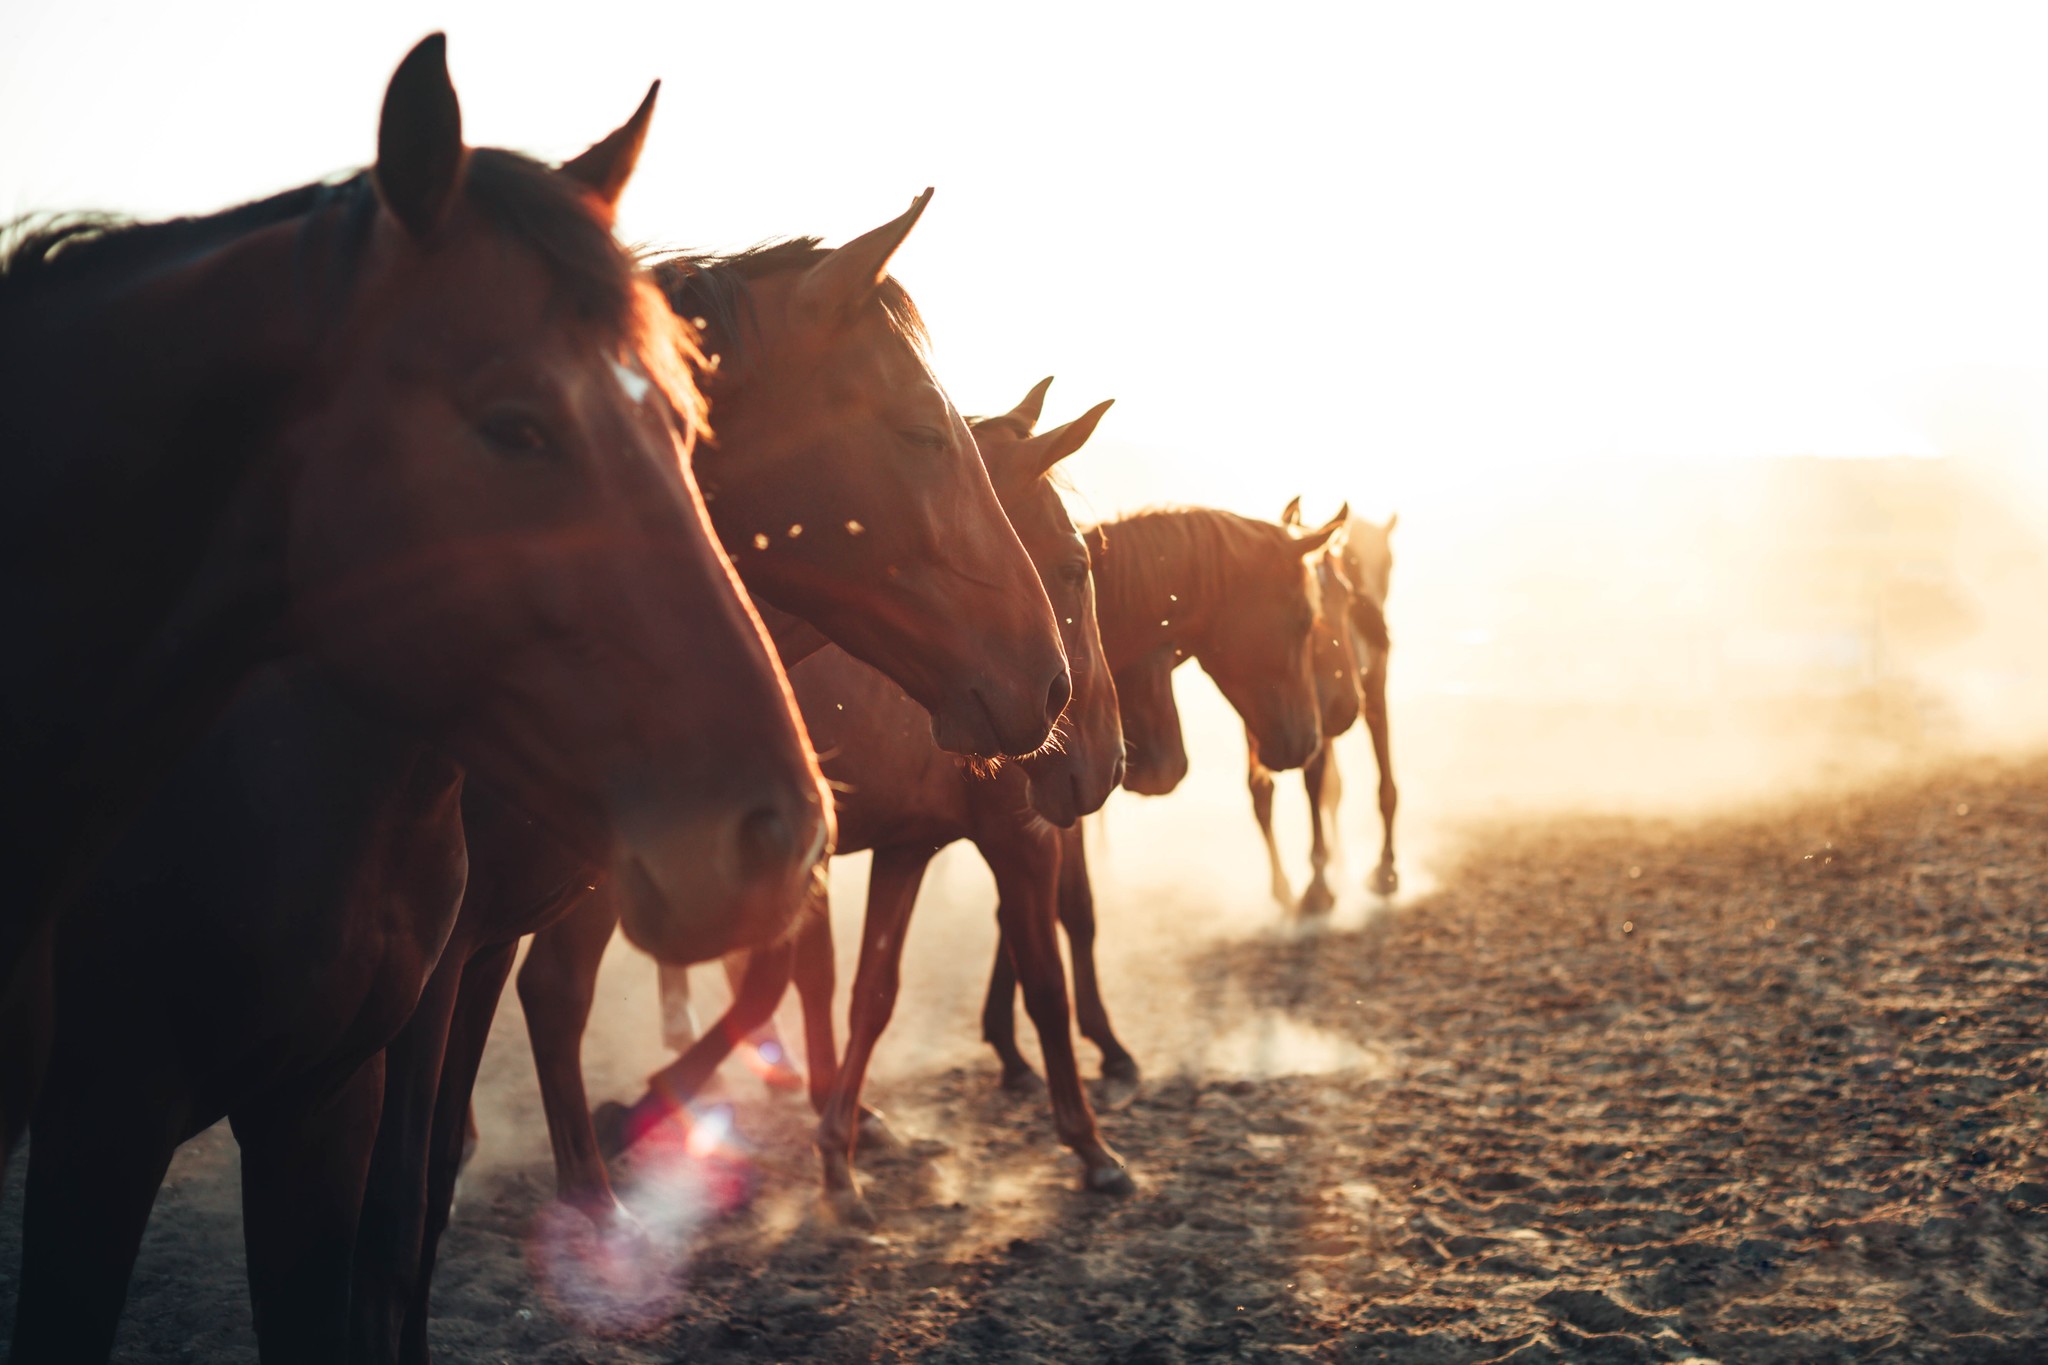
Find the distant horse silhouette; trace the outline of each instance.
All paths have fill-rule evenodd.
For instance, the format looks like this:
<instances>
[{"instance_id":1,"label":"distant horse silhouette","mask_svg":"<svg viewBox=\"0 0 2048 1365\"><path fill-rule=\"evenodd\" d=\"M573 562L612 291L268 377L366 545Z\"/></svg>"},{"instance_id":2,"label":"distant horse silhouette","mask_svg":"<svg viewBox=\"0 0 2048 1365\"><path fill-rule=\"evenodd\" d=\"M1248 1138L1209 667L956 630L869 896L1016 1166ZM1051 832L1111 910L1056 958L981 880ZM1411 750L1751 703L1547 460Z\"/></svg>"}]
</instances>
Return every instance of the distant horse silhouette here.
<instances>
[{"instance_id":1,"label":"distant horse silhouette","mask_svg":"<svg viewBox=\"0 0 2048 1365\"><path fill-rule=\"evenodd\" d=\"M1349 519L1348 506L1324 526L1306 534L1214 509L1194 508L1142 513L1094 527L1102 641L1114 674L1126 744L1125 788L1149 795L1173 791L1187 771L1187 759L1172 687L1172 671L1189 656L1197 660L1244 720L1252 741L1275 767L1302 765L1319 751L1323 719L1316 679L1317 584L1302 561L1320 552ZM1077 1026L1100 1050L1109 1103L1125 1103L1137 1089L1140 1069L1112 1031L1093 958L1096 916L1079 826L1062 832L1058 912L1069 939ZM983 1012L983 1033L1002 1061L1005 1089L1035 1090L1039 1080L1015 1044L1015 975L1008 954L998 949Z\"/></svg>"},{"instance_id":2,"label":"distant horse silhouette","mask_svg":"<svg viewBox=\"0 0 2048 1365\"><path fill-rule=\"evenodd\" d=\"M549 831L602 867L610 829L620 829L632 877L668 885L680 920L785 920L828 833L816 772L761 627L738 594L697 498L665 402L628 362L630 343L680 344L657 300L651 321L631 312L549 314L589 289L600 261L628 301L638 288L632 260L609 242L610 207L636 160L652 105L561 173L497 152L464 153L438 39L400 67L386 105L384 142L430 133L442 140L431 169L451 182L414 193L473 198L517 227L528 250L509 253L484 236L499 277L479 272L478 320L434 322L435 332L398 347L418 368L407 403L477 405L476 433L441 437L443 474L475 506L438 513L460 534L392 572L481 579L408 626L501 633L512 697L477 699L500 718L478 729L458 711L429 727L363 714L356 683L311 655L261 671L104 862L59 931L61 989L49 1084L34 1118L14 1361L104 1359L150 1206L174 1148L227 1114L242 1146L245 1224L259 1344L266 1359L342 1360L347 1344L352 1245L376 1132L383 1073L377 1056L415 1007L449 933L464 884L461 769L439 747L507 773L491 746L542 752L535 708L555 691L582 695L569 736L619 797ZM492 604L475 590L501 575L529 594L467 623L447 610ZM499 495L518 516L492 509L480 487L514 470L528 483ZM350 589L363 609L397 610L375 580ZM394 135L394 121L433 112L440 127ZM592 279L563 274L556 254L576 250ZM521 783L521 802L553 812L551 794ZM669 376L675 398L695 403L686 374ZM473 373L457 362L481 345L489 358Z\"/></svg>"},{"instance_id":3,"label":"distant horse silhouette","mask_svg":"<svg viewBox=\"0 0 2048 1365\"><path fill-rule=\"evenodd\" d=\"M901 948L923 871L937 850L959 838L971 838L994 872L1000 892L998 916L1026 984L1027 1001L1051 1070L1056 1130L1083 1161L1088 1187L1113 1192L1131 1188L1120 1159L1102 1142L1074 1065L1066 991L1053 924L1058 868L1057 832L1047 820L1067 825L1101 805L1121 775L1121 745L1114 695L1096 631L1089 554L1045 472L1088 439L1108 403L1053 431L1032 435L1045 383L1011 413L976 423L976 436L999 494L1059 612L1076 689L1059 745L988 775L975 773L922 738L917 708L884 678L839 651L824 652L791 669L792 685L838 794L842 852L874 850L875 858L845 1066L837 1067L831 1015L834 967L824 892L801 934L778 954L754 953L726 1015L678 1061L663 1071L631 1109L606 1111L608 1147L626 1147L688 1102L742 1037L768 1019L793 977L804 1003L812 1100L821 1114L818 1142L828 1190L848 1219L869 1221L849 1164L856 1137L887 1141L886 1130L858 1103L868 1061L894 1004ZM546 979L520 982L542 1074L563 1199L584 1208L611 1197L588 1117L573 1105L583 1093L574 1057L608 931L601 923L565 924L537 941L527 960L550 964Z\"/></svg>"},{"instance_id":4,"label":"distant horse silhouette","mask_svg":"<svg viewBox=\"0 0 2048 1365\"><path fill-rule=\"evenodd\" d=\"M654 271L676 313L704 321L706 346L721 359L704 381L719 439L698 454L712 520L749 590L799 615L765 611L781 648L792 657L841 636L940 709L920 723L933 742L999 755L1007 745L1037 746L1071 690L1060 635L1037 574L998 502L969 432L925 362L922 324L908 295L886 272L888 261L921 215L929 192L898 218L833 251L806 239L726 257L674 258ZM646 889L612 878L537 832L516 807L474 787L463 800L472 875L459 920L414 1019L387 1050L385 1112L358 1246L354 1329L361 1358L423 1360L433 1262L472 1125L468 1106L489 1025L521 936L541 933L521 978L522 996L551 970L546 947L559 921L597 923L599 952L622 913L628 937L662 961L684 963L787 940L742 925L679 924ZM574 1129L553 1121L562 1089L548 1095L557 1144L589 1130L571 1036L565 1086L573 1089ZM607 1186L580 1205L600 1225L613 1226L623 1214ZM535 1026L536 1058L547 1075L564 1067L545 1030Z\"/></svg>"},{"instance_id":5,"label":"distant horse silhouette","mask_svg":"<svg viewBox=\"0 0 2048 1365\"><path fill-rule=\"evenodd\" d=\"M1396 517L1381 525L1353 515L1316 563L1321 597L1316 640L1316 680L1323 713L1324 747L1302 768L1311 821L1311 880L1298 906L1304 915L1326 914L1336 903L1325 874L1342 788L1331 742L1349 729L1363 706L1378 762L1383 840L1380 861L1368 880L1369 889L1384 897L1397 889L1392 832L1397 795L1391 768L1385 690L1390 643L1384 610L1392 563L1389 539ZM1269 858L1273 896L1283 907L1295 906L1272 827L1273 775L1259 760L1256 741L1248 735L1248 785ZM1282 524L1300 525L1298 497L1283 511Z\"/></svg>"}]
</instances>

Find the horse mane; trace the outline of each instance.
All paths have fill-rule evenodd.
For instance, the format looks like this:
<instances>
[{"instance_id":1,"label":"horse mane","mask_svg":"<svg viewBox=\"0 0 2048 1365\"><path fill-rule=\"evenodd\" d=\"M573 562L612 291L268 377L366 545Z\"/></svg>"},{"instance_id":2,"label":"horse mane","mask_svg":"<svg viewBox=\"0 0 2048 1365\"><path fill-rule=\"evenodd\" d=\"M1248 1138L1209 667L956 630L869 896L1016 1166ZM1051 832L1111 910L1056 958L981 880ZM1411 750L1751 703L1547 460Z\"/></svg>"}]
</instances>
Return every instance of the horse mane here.
<instances>
[{"instance_id":1,"label":"horse mane","mask_svg":"<svg viewBox=\"0 0 2048 1365\"><path fill-rule=\"evenodd\" d=\"M1382 604L1367 594L1357 593L1352 596L1348 620L1351 627L1368 646L1383 653L1391 649L1390 632Z\"/></svg>"},{"instance_id":2,"label":"horse mane","mask_svg":"<svg viewBox=\"0 0 2048 1365\"><path fill-rule=\"evenodd\" d=\"M209 214L150 221L93 213L31 214L0 227L0 307L46 289L81 288L122 280L142 271L209 252L256 231L299 219L307 232L333 208L343 212L336 284L345 285L359 262L375 214L376 196L369 171L339 179L318 181ZM466 201L494 231L529 249L545 264L561 297L584 319L631 334L638 326L634 260L590 210L582 187L539 161L501 148L472 149L462 185Z\"/></svg>"},{"instance_id":3,"label":"horse mane","mask_svg":"<svg viewBox=\"0 0 2048 1365\"><path fill-rule=\"evenodd\" d=\"M702 336L705 349L738 363L744 350L744 323L753 316L752 283L766 276L813 267L831 254L816 235L766 242L732 253L661 252L644 256L654 282L678 315L690 321ZM928 351L929 339L923 320L906 289L891 276L882 278L874 297L893 333L921 353Z\"/></svg>"},{"instance_id":4,"label":"horse mane","mask_svg":"<svg viewBox=\"0 0 2048 1365\"><path fill-rule=\"evenodd\" d=\"M1090 529L1101 534L1107 552L1098 565L1097 589L1104 614L1149 611L1156 616L1169 591L1189 593L1205 604L1222 600L1231 591L1239 566L1275 544L1284 544L1292 538L1282 527L1215 508L1178 506L1145 509ZM1192 568L1193 581L1175 575L1177 565Z\"/></svg>"}]
</instances>

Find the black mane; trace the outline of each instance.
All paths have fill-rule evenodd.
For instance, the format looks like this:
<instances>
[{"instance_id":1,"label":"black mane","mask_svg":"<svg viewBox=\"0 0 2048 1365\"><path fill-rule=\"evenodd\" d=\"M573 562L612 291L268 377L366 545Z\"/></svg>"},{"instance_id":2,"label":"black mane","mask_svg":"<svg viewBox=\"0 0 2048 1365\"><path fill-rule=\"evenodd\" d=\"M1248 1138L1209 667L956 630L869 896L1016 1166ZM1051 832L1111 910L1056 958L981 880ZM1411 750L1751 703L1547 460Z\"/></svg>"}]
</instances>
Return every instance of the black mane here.
<instances>
[{"instance_id":1,"label":"black mane","mask_svg":"<svg viewBox=\"0 0 2048 1365\"><path fill-rule=\"evenodd\" d=\"M735 253L663 253L649 257L650 274L676 313L699 330L704 350L735 363L742 359L746 322L752 318L752 282L769 275L811 268L832 254L816 236L805 236L760 244ZM876 291L876 300L894 333L922 352L928 345L928 335L919 312L904 287L892 277L884 277Z\"/></svg>"},{"instance_id":2,"label":"black mane","mask_svg":"<svg viewBox=\"0 0 2048 1365\"><path fill-rule=\"evenodd\" d=\"M26 216L0 228L0 308L42 291L119 281L141 270L202 255L246 235L293 220L302 220L307 234L328 223L329 210L339 210L335 284L345 286L354 271L375 215L377 198L369 171L341 179L315 182L210 214L141 222L91 212ZM503 149L483 148L470 152L463 187L466 200L492 229L532 251L550 270L560 294L581 317L630 333L636 321L632 287L637 264L589 208L581 187L542 163Z\"/></svg>"}]
</instances>

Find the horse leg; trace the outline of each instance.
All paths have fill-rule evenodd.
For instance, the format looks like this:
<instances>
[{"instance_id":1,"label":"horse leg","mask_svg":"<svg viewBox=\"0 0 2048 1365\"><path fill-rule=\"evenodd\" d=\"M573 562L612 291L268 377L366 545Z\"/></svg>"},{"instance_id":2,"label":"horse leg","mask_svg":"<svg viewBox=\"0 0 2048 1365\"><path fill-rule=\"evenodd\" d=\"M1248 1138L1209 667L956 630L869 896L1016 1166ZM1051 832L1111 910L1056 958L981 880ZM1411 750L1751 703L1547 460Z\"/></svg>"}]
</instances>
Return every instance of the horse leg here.
<instances>
[{"instance_id":1,"label":"horse leg","mask_svg":"<svg viewBox=\"0 0 2048 1365\"><path fill-rule=\"evenodd\" d=\"M825 1191L841 1218L860 1225L873 1225L874 1217L859 1192L852 1170L852 1157L859 1130L860 1094L874 1048L890 1017L899 986L903 937L932 851L929 846L877 848L874 853L859 960L849 1013L849 1037L844 1060L820 1119L817 1140Z\"/></svg>"},{"instance_id":2,"label":"horse leg","mask_svg":"<svg viewBox=\"0 0 2048 1365\"><path fill-rule=\"evenodd\" d=\"M809 1094L814 1112L822 1116L839 1075L838 1051L832 1012L836 987L836 967L828 898L821 888L812 908L801 917L794 944L793 978L803 1010ZM894 1151L902 1145L880 1113L861 1105L856 1141L859 1151Z\"/></svg>"},{"instance_id":3,"label":"horse leg","mask_svg":"<svg viewBox=\"0 0 2048 1365\"><path fill-rule=\"evenodd\" d=\"M1259 760L1256 747L1248 735L1247 778L1254 814L1263 836L1269 860L1270 886L1273 899L1283 907L1292 907L1293 895L1273 829L1273 804L1275 785L1273 774Z\"/></svg>"},{"instance_id":4,"label":"horse leg","mask_svg":"<svg viewBox=\"0 0 2048 1365\"><path fill-rule=\"evenodd\" d=\"M1067 935L1074 982L1076 1021L1081 1033L1100 1049L1104 1107L1115 1109L1127 1104L1138 1093L1141 1069L1114 1033L1101 992L1094 952L1096 932L1095 906L1082 836L1078 828L1061 833L1058 896L1058 913Z\"/></svg>"},{"instance_id":5,"label":"horse leg","mask_svg":"<svg viewBox=\"0 0 2048 1365\"><path fill-rule=\"evenodd\" d=\"M804 1091L805 1081L793 1064L776 1025L772 1005L769 1016L746 1034L745 1042L753 1053L748 1062L765 1087L774 1093L793 1094ZM732 995L736 1002L746 975L751 954L745 949L726 954L722 961Z\"/></svg>"},{"instance_id":6,"label":"horse leg","mask_svg":"<svg viewBox=\"0 0 2048 1365\"><path fill-rule=\"evenodd\" d=\"M688 964L656 963L661 1014L663 1043L669 1050L679 1055L687 1051L702 1035L693 1007Z\"/></svg>"},{"instance_id":7,"label":"horse leg","mask_svg":"<svg viewBox=\"0 0 2048 1365\"><path fill-rule=\"evenodd\" d=\"M606 1171L587 1100L581 1064L581 1045L594 999L600 964L618 921L607 883L586 897L555 924L536 933L518 976L518 991L525 1017L556 1166L558 1199L585 1214L602 1232L631 1222L631 1215L618 1203Z\"/></svg>"},{"instance_id":8,"label":"horse leg","mask_svg":"<svg viewBox=\"0 0 2048 1365\"><path fill-rule=\"evenodd\" d=\"M146 1060L130 1055L123 1059L129 1079L116 1085L95 1074L71 1085L59 1064L38 1108L27 1172L21 1266L11 1356L16 1365L105 1360L111 1353L133 1265L157 1193L188 1119L185 1096L141 1090L134 1082L152 1077Z\"/></svg>"},{"instance_id":9,"label":"horse leg","mask_svg":"<svg viewBox=\"0 0 2048 1365\"><path fill-rule=\"evenodd\" d=\"M997 945L982 1017L983 1038L996 1052L1002 1065L1001 1085L1004 1090L1019 1096L1036 1094L1042 1087L1042 1081L1017 1046L1015 1020L1016 977L1012 961L1000 940Z\"/></svg>"},{"instance_id":10,"label":"horse leg","mask_svg":"<svg viewBox=\"0 0 2048 1365\"><path fill-rule=\"evenodd\" d=\"M0 1118L0 1189L4 1189L6 1173L12 1156L33 1115L54 1037L55 943L56 920L52 919L30 940L24 953L16 960L0 1000Z\"/></svg>"},{"instance_id":11,"label":"horse leg","mask_svg":"<svg viewBox=\"0 0 2048 1365\"><path fill-rule=\"evenodd\" d=\"M1379 773L1378 801L1383 830L1383 843L1378 865L1369 879L1369 889L1382 896L1390 896L1398 889L1399 879L1395 867L1393 831L1398 794L1392 772L1386 694L1386 658L1382 654L1364 677L1365 712Z\"/></svg>"},{"instance_id":12,"label":"horse leg","mask_svg":"<svg viewBox=\"0 0 2048 1365\"><path fill-rule=\"evenodd\" d=\"M1327 914L1335 907L1336 897L1327 880L1326 871L1330 859L1325 833L1326 823L1334 818L1334 804L1326 819L1324 803L1327 792L1340 784L1330 742L1326 741L1322 748L1303 768L1303 779L1308 801L1312 840L1310 856L1311 878L1300 903L1300 914L1311 916Z\"/></svg>"},{"instance_id":13,"label":"horse leg","mask_svg":"<svg viewBox=\"0 0 2048 1365\"><path fill-rule=\"evenodd\" d=\"M452 943L430 976L410 1019L385 1048L384 1098L364 1196L355 1252L350 1331L350 1359L362 1365L400 1360L406 1315L419 1275L428 1184L427 1166L443 1059L463 973L462 949Z\"/></svg>"},{"instance_id":14,"label":"horse leg","mask_svg":"<svg viewBox=\"0 0 2048 1365\"><path fill-rule=\"evenodd\" d=\"M244 1231L255 1331L263 1360L341 1362L346 1358L353 1252L363 1194L383 1100L384 1063L381 1054L362 1065L337 1089L313 1099L256 1105L233 1113L231 1124L240 1147Z\"/></svg>"},{"instance_id":15,"label":"horse leg","mask_svg":"<svg viewBox=\"0 0 2048 1365\"><path fill-rule=\"evenodd\" d=\"M791 982L794 943L791 938L747 954L746 973L738 986L732 1003L716 1023L676 1061L651 1076L647 1092L627 1108L615 1131L620 1145L611 1155L632 1147L666 1121L684 1112L735 1047L772 1015Z\"/></svg>"},{"instance_id":16,"label":"horse leg","mask_svg":"<svg viewBox=\"0 0 2048 1365\"><path fill-rule=\"evenodd\" d=\"M482 949L466 964L446 1035L426 1159L426 1195L420 1237L420 1251L402 1332L400 1359L410 1365L426 1365L430 1357L427 1334L431 1288L440 1239L449 1224L475 1084L493 1018L518 947L516 940Z\"/></svg>"},{"instance_id":17,"label":"horse leg","mask_svg":"<svg viewBox=\"0 0 2048 1365\"><path fill-rule=\"evenodd\" d=\"M1059 951L1056 928L1060 849L1057 838L1037 832L1006 830L1007 838L985 835L976 841L995 876L999 896L997 920L1023 990L1025 1006L1038 1034L1058 1138L1082 1160L1086 1190L1124 1195L1135 1189L1121 1159L1103 1142L1082 1086L1074 1053L1066 976Z\"/></svg>"}]
</instances>

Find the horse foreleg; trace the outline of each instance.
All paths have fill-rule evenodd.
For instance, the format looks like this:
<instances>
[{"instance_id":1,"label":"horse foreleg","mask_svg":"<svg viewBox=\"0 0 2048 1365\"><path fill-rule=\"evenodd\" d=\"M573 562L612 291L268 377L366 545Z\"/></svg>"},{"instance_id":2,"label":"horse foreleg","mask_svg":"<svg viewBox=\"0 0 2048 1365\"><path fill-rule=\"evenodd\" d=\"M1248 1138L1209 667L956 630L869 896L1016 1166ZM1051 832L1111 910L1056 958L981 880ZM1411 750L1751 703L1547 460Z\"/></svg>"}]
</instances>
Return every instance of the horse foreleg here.
<instances>
[{"instance_id":1,"label":"horse foreleg","mask_svg":"<svg viewBox=\"0 0 2048 1365\"><path fill-rule=\"evenodd\" d=\"M1014 838L985 837L976 841L994 874L999 894L998 918L1003 940L1022 987L1026 1009L1038 1034L1057 1135L1084 1163L1084 1188L1103 1193L1125 1194L1135 1189L1121 1159L1103 1141L1081 1083L1074 1053L1066 976L1058 949L1057 928L1060 845L1056 838L1039 831L1016 830Z\"/></svg>"},{"instance_id":2,"label":"horse foreleg","mask_svg":"<svg viewBox=\"0 0 2048 1365\"><path fill-rule=\"evenodd\" d=\"M817 1140L825 1192L841 1216L852 1223L873 1224L873 1215L862 1198L852 1172L852 1156L858 1137L861 1092L874 1049L891 1015L899 986L903 939L932 850L928 846L886 847L874 851L860 954L849 1013L849 1038L845 1056L819 1122Z\"/></svg>"},{"instance_id":3,"label":"horse foreleg","mask_svg":"<svg viewBox=\"0 0 2048 1365\"><path fill-rule=\"evenodd\" d=\"M518 993L523 1007L556 1168L558 1199L585 1214L601 1231L630 1220L610 1185L590 1113L581 1065L581 1045L592 1006L601 962L618 921L607 883L588 895L557 922L535 935L518 977Z\"/></svg>"},{"instance_id":4,"label":"horse foreleg","mask_svg":"<svg viewBox=\"0 0 2048 1365\"><path fill-rule=\"evenodd\" d=\"M1082 831L1077 827L1061 832L1057 915L1067 934L1074 984L1076 1021L1082 1034L1100 1049L1105 1107L1119 1108L1136 1095L1140 1081L1139 1066L1114 1033L1102 994L1095 957L1096 914Z\"/></svg>"},{"instance_id":5,"label":"horse foreleg","mask_svg":"<svg viewBox=\"0 0 2048 1365\"><path fill-rule=\"evenodd\" d=\"M792 980L793 938L746 954L746 973L737 986L732 1004L714 1025L676 1061L651 1076L647 1092L626 1109L616 1128L619 1152L631 1147L665 1122L685 1110L736 1047L773 1014Z\"/></svg>"},{"instance_id":6,"label":"horse foreleg","mask_svg":"<svg viewBox=\"0 0 2048 1365\"><path fill-rule=\"evenodd\" d=\"M451 944L429 978L410 1019L386 1047L384 1096L355 1249L349 1359L361 1365L381 1364L401 1359L402 1333L420 1273L428 1189L428 1162L441 1070L464 965L460 949Z\"/></svg>"},{"instance_id":7,"label":"horse foreleg","mask_svg":"<svg viewBox=\"0 0 2048 1365\"><path fill-rule=\"evenodd\" d=\"M772 1006L769 1016L748 1031L745 1040L753 1055L748 1063L764 1086L774 1092L786 1094L800 1093L805 1087L804 1077L796 1068L777 1027ZM745 949L726 954L722 962L733 998L737 1000L752 954Z\"/></svg>"},{"instance_id":8,"label":"horse foreleg","mask_svg":"<svg viewBox=\"0 0 2048 1365\"><path fill-rule=\"evenodd\" d=\"M1379 862L1368 883L1371 890L1382 896L1392 895L1400 886L1395 864L1393 832L1398 795L1392 771L1386 693L1386 657L1382 654L1364 677L1366 721L1372 742L1379 774L1378 801L1383 831L1383 841Z\"/></svg>"},{"instance_id":9,"label":"horse foreleg","mask_svg":"<svg viewBox=\"0 0 2048 1365\"><path fill-rule=\"evenodd\" d=\"M425 1160L427 1177L418 1262L405 1316L400 1359L410 1365L426 1365L429 1355L427 1330L432 1282L440 1239L450 1220L475 1084L493 1018L517 950L517 940L483 949L471 957L464 969L446 1036Z\"/></svg>"},{"instance_id":10,"label":"horse foreleg","mask_svg":"<svg viewBox=\"0 0 2048 1365\"><path fill-rule=\"evenodd\" d=\"M2 1189L11 1157L32 1117L49 1057L54 1033L55 921L51 920L32 938L0 988L0 1185Z\"/></svg>"},{"instance_id":11,"label":"horse foreleg","mask_svg":"<svg viewBox=\"0 0 2048 1365\"><path fill-rule=\"evenodd\" d=\"M1248 756L1247 786L1250 792L1254 814L1263 837L1269 860L1271 894L1279 905L1291 908L1293 899L1290 883L1286 875L1273 827L1273 803L1275 786L1273 774L1259 761L1256 745L1247 733Z\"/></svg>"},{"instance_id":12,"label":"horse foreleg","mask_svg":"<svg viewBox=\"0 0 2048 1365\"><path fill-rule=\"evenodd\" d=\"M242 1201L249 1284L259 1353L266 1360L341 1362L346 1358L353 1254L363 1197L383 1099L384 1061L381 1053L359 1067L338 1089L316 1098L259 1104L236 1112L231 1119L241 1155Z\"/></svg>"},{"instance_id":13,"label":"horse foreleg","mask_svg":"<svg viewBox=\"0 0 2048 1365\"><path fill-rule=\"evenodd\" d=\"M1300 912L1305 915L1322 915L1334 908L1336 896L1328 883L1326 871L1330 859L1325 826L1334 819L1334 802L1326 814L1324 805L1332 788L1341 789L1337 765L1328 740L1303 769L1303 779L1307 795L1312 839L1310 856L1311 878L1300 903Z\"/></svg>"},{"instance_id":14,"label":"horse foreleg","mask_svg":"<svg viewBox=\"0 0 2048 1365\"><path fill-rule=\"evenodd\" d=\"M803 1010L809 1093L814 1112L822 1116L839 1075L839 1058L832 1010L836 985L836 969L828 895L821 887L814 902L801 917L794 941L793 977ZM900 1145L881 1114L864 1105L860 1106L856 1147L865 1150L892 1150Z\"/></svg>"},{"instance_id":15,"label":"horse foreleg","mask_svg":"<svg viewBox=\"0 0 2048 1365\"><path fill-rule=\"evenodd\" d=\"M96 1074L71 1082L60 1059L38 1109L28 1161L20 1272L11 1359L17 1365L106 1360L112 1349L130 1276L154 1200L186 1123L187 1099L141 1086L159 1072L131 1052L121 1060L130 1073L122 1084Z\"/></svg>"}]
</instances>

